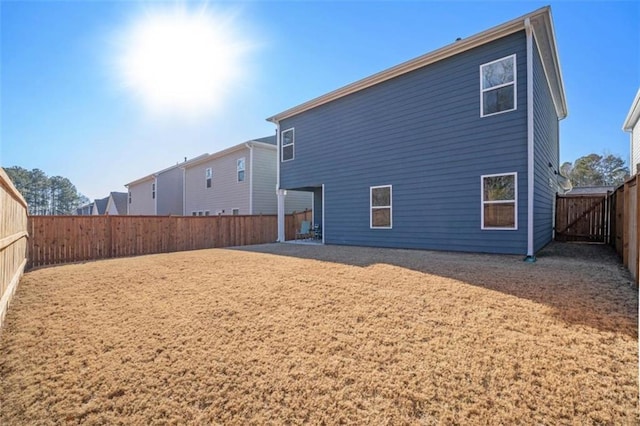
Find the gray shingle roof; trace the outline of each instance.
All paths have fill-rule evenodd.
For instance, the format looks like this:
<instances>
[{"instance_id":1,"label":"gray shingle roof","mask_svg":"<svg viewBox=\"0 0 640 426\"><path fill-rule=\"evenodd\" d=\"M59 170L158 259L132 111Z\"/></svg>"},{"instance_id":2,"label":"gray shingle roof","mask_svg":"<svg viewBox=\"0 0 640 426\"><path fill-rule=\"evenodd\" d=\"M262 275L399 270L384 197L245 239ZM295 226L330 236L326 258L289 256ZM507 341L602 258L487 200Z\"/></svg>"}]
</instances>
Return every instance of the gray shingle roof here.
<instances>
[{"instance_id":1,"label":"gray shingle roof","mask_svg":"<svg viewBox=\"0 0 640 426\"><path fill-rule=\"evenodd\" d=\"M269 144L276 145L276 138L274 134L273 136L269 136L255 139L253 139L253 141L265 143Z\"/></svg>"},{"instance_id":2,"label":"gray shingle roof","mask_svg":"<svg viewBox=\"0 0 640 426\"><path fill-rule=\"evenodd\" d=\"M95 201L95 205L97 209L97 213L100 215L104 215L106 211L107 204L109 197L106 197L102 199L96 199Z\"/></svg>"},{"instance_id":3,"label":"gray shingle roof","mask_svg":"<svg viewBox=\"0 0 640 426\"><path fill-rule=\"evenodd\" d=\"M116 208L118 215L127 215L127 208L128 194L124 192L111 192L110 195L112 198Z\"/></svg>"}]
</instances>

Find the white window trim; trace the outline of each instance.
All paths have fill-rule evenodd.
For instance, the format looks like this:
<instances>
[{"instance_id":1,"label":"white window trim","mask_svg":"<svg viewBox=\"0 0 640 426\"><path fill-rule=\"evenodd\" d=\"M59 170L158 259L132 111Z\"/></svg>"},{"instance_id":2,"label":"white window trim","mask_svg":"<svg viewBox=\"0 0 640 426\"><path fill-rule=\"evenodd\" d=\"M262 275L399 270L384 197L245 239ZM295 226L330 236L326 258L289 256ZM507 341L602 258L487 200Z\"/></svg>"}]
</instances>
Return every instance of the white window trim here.
<instances>
[{"instance_id":1,"label":"white window trim","mask_svg":"<svg viewBox=\"0 0 640 426\"><path fill-rule=\"evenodd\" d=\"M240 157L242 158L238 158L236 164L237 164L236 173L237 183L242 183L246 181L246 161L245 157ZM241 182L239 179L239 172L241 171L245 172L244 173L244 178ZM242 160L243 167L240 170L239 164L240 160Z\"/></svg>"},{"instance_id":2,"label":"white window trim","mask_svg":"<svg viewBox=\"0 0 640 426\"><path fill-rule=\"evenodd\" d=\"M231 215L235 215L234 212L234 210L237 210L238 212L239 213L236 215L240 215L240 209L238 208L232 208L231 211L232 211Z\"/></svg>"},{"instance_id":3,"label":"white window trim","mask_svg":"<svg viewBox=\"0 0 640 426\"><path fill-rule=\"evenodd\" d=\"M280 139L281 137L280 152L281 158L281 162L285 162L292 161L295 159L295 128L292 127L281 132ZM284 147L287 146L291 146L289 145L293 146L293 155L291 159L285 160L283 159ZM285 145L282 143L284 140L284 134L288 132L291 131L292 133L292 137L291 139L293 142L289 144Z\"/></svg>"},{"instance_id":4,"label":"white window trim","mask_svg":"<svg viewBox=\"0 0 640 426\"><path fill-rule=\"evenodd\" d=\"M482 175L480 183L481 199L481 230L503 230L510 231L518 229L518 185L517 172L511 172L509 173L502 173ZM499 176L514 176L514 214L514 227L486 227L484 224L484 204L498 204L511 203L512 201L503 200L495 201L484 201L484 179L490 177L497 177Z\"/></svg>"},{"instance_id":5,"label":"white window trim","mask_svg":"<svg viewBox=\"0 0 640 426\"><path fill-rule=\"evenodd\" d=\"M393 210L392 203L393 205L392 185L381 185L377 186L370 186L370 229L393 229ZM378 189L380 188L389 188L390 192L390 202L389 206L373 206L373 198L372 194L374 189ZM373 226L373 210L376 209L382 209L381 208L390 209L390 222L389 226Z\"/></svg>"},{"instance_id":6,"label":"white window trim","mask_svg":"<svg viewBox=\"0 0 640 426\"><path fill-rule=\"evenodd\" d=\"M497 115L504 113L511 112L517 110L517 98L518 100L517 91L517 54L513 54L508 56L500 58L490 62L486 63L480 65L480 109L480 117L487 117ZM509 58L513 58L514 68L514 77L513 82L509 83L500 84L487 89L483 89L483 75L482 73L483 67L502 61ZM484 93L488 91L494 90L499 88L508 86L513 84L514 88L514 108L511 109L488 114L484 114Z\"/></svg>"}]
</instances>

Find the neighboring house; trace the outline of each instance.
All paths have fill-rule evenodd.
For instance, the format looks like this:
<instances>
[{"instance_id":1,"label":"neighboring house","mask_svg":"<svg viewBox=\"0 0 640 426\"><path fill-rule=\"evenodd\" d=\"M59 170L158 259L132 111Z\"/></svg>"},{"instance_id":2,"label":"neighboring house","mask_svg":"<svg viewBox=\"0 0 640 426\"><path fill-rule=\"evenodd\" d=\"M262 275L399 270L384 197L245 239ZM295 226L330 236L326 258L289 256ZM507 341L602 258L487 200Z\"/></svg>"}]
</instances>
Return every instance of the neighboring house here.
<instances>
[{"instance_id":1,"label":"neighboring house","mask_svg":"<svg viewBox=\"0 0 640 426\"><path fill-rule=\"evenodd\" d=\"M184 180L183 171L182 167L209 155L204 154L195 158L151 174L131 182L125 185L128 189L127 215L183 215L183 197Z\"/></svg>"},{"instance_id":2,"label":"neighboring house","mask_svg":"<svg viewBox=\"0 0 640 426\"><path fill-rule=\"evenodd\" d=\"M640 172L640 125L638 125L640 114L640 88L636 95L628 114L623 126L623 130L630 133L630 169L631 175L633 175Z\"/></svg>"},{"instance_id":3,"label":"neighboring house","mask_svg":"<svg viewBox=\"0 0 640 426\"><path fill-rule=\"evenodd\" d=\"M77 208L75 214L78 215L92 215L93 213L94 203L96 202L92 202L90 203Z\"/></svg>"},{"instance_id":4,"label":"neighboring house","mask_svg":"<svg viewBox=\"0 0 640 426\"><path fill-rule=\"evenodd\" d=\"M127 215L127 206L128 194L124 192L111 192L108 198L106 209L106 214L111 215Z\"/></svg>"},{"instance_id":5,"label":"neighboring house","mask_svg":"<svg viewBox=\"0 0 640 426\"><path fill-rule=\"evenodd\" d=\"M127 211L127 193L121 192L111 192L109 196L102 199L97 199L93 202L76 209L75 214L78 215L126 215Z\"/></svg>"},{"instance_id":6,"label":"neighboring house","mask_svg":"<svg viewBox=\"0 0 640 426\"><path fill-rule=\"evenodd\" d=\"M324 243L335 244L521 254L534 261L534 254L552 240L559 167L559 121L568 115L550 8L546 7L391 68L292 108L267 119L277 125L279 137L279 203L283 203L289 190L311 191L314 197L313 223L322 225ZM278 240L284 241L284 216L278 218Z\"/></svg>"},{"instance_id":7,"label":"neighboring house","mask_svg":"<svg viewBox=\"0 0 640 426\"><path fill-rule=\"evenodd\" d=\"M92 214L95 215L105 215L107 210L107 205L109 198L110 197L106 197L102 199L98 199L94 200L94 206L92 210Z\"/></svg>"},{"instance_id":8,"label":"neighboring house","mask_svg":"<svg viewBox=\"0 0 640 426\"><path fill-rule=\"evenodd\" d=\"M277 180L277 151L275 135L242 143L183 165L185 187L184 192L184 214L204 216L213 215L277 214L276 184ZM311 207L311 194L307 192L291 192L288 197L284 212L301 211Z\"/></svg>"}]
</instances>

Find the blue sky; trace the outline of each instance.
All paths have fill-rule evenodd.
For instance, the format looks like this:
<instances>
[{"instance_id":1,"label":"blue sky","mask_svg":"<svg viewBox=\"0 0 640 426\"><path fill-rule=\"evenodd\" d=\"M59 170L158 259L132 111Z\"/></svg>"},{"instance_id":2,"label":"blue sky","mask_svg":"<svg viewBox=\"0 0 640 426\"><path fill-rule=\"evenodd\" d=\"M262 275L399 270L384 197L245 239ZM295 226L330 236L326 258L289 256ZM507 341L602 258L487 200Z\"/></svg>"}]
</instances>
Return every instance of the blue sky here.
<instances>
[{"instance_id":1,"label":"blue sky","mask_svg":"<svg viewBox=\"0 0 640 426\"><path fill-rule=\"evenodd\" d=\"M206 3L205 11L230 18L231 34L249 46L239 63L242 78L223 87L215 108L196 117L150 110L122 80L115 63L122 46L124 32L143 17L175 5L168 2L100 1L1 1L0 6L1 66L0 165L42 169L49 175L61 175L69 178L90 199L106 197L110 191L125 191L125 183L206 152L212 153L251 139L274 134L274 126L265 121L267 117L369 75L517 17L550 3L544 2L431 2L427 1L289 2L270 1ZM561 122L561 161L570 161L592 152L610 152L629 160L629 136L620 129L640 84L640 2L593 2L561 1L551 3L570 116ZM185 10L202 10L202 3L181 2Z\"/></svg>"}]
</instances>

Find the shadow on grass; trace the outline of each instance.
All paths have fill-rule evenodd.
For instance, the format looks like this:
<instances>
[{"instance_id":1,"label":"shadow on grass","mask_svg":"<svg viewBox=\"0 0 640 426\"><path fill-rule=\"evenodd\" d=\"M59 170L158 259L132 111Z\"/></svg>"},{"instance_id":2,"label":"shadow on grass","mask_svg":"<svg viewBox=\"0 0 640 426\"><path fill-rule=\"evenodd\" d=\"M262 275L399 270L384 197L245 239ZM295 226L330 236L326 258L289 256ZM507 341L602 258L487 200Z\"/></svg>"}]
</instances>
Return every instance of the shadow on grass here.
<instances>
[{"instance_id":1,"label":"shadow on grass","mask_svg":"<svg viewBox=\"0 0 640 426\"><path fill-rule=\"evenodd\" d=\"M553 242L540 252L536 263L522 262L522 256L480 254L326 245L269 244L233 248L237 250L316 260L360 267L366 267L376 264L387 264L424 273L448 278L549 306L553 311L554 316L569 324L581 324L601 331L621 333L637 339L638 331L638 292L632 282L630 274L622 265L614 250L606 245L563 243Z\"/></svg>"}]
</instances>

